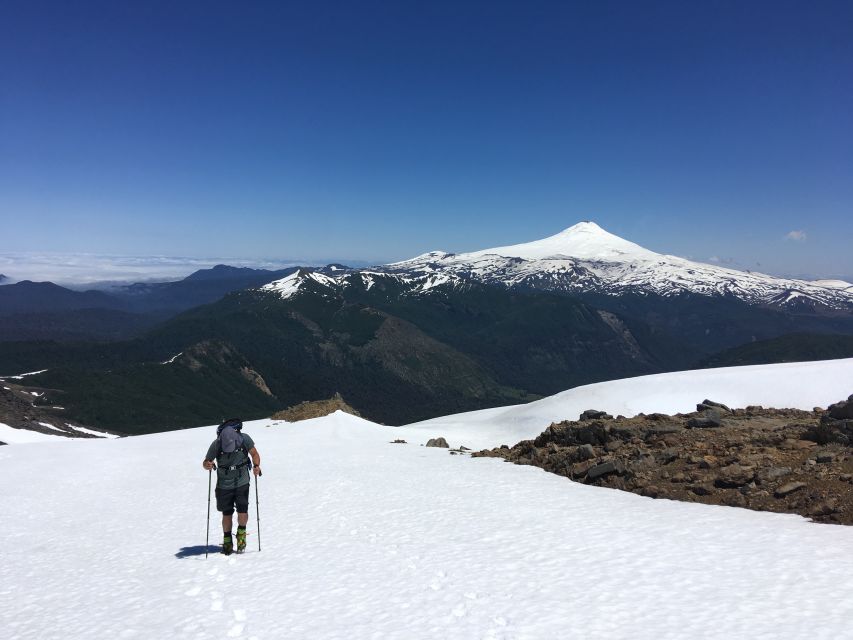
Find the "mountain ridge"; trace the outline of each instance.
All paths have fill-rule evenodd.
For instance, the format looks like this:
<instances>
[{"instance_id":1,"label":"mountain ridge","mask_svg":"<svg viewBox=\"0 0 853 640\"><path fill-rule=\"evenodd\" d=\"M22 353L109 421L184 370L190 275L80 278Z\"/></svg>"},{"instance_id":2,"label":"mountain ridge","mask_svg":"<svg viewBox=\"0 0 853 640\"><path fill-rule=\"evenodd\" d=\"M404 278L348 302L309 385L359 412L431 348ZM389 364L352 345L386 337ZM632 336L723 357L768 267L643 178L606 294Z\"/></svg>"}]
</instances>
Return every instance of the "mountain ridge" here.
<instances>
[{"instance_id":1,"label":"mountain ridge","mask_svg":"<svg viewBox=\"0 0 853 640\"><path fill-rule=\"evenodd\" d=\"M853 284L842 281L827 280L809 281L783 278L692 261L676 256L656 253L606 231L594 222L586 221L572 226L550 237L526 243L456 254L433 250L410 259L364 269L353 269L341 274L328 274L320 283L330 287L347 286L350 275L358 274L367 287L378 273L396 277L415 294L445 283L460 284L471 280L511 288L527 288L571 294L600 294L618 296L628 293L669 297L687 293L707 297L733 297L752 305L806 313L845 313L853 311ZM280 280L267 283L261 289L295 295L306 278L317 270L304 269L285 283Z\"/></svg>"}]
</instances>

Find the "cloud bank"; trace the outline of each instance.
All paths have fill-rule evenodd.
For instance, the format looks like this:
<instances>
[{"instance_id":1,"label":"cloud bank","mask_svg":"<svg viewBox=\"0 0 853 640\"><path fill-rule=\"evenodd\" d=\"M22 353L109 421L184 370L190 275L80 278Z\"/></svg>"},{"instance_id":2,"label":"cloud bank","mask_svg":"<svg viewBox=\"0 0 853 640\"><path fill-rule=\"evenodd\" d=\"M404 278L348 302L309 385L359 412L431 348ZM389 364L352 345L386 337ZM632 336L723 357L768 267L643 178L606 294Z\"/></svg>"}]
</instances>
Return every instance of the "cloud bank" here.
<instances>
[{"instance_id":1,"label":"cloud bank","mask_svg":"<svg viewBox=\"0 0 853 640\"><path fill-rule=\"evenodd\" d=\"M8 283L26 280L54 282L58 284L82 286L111 282L127 282L180 280L195 271L212 267L218 264L227 264L231 266L276 269L294 266L318 266L324 263L284 260L249 260L224 257L216 258L204 258L161 256L123 256L91 254L16 253L0 254L0 272L10 277Z\"/></svg>"}]
</instances>

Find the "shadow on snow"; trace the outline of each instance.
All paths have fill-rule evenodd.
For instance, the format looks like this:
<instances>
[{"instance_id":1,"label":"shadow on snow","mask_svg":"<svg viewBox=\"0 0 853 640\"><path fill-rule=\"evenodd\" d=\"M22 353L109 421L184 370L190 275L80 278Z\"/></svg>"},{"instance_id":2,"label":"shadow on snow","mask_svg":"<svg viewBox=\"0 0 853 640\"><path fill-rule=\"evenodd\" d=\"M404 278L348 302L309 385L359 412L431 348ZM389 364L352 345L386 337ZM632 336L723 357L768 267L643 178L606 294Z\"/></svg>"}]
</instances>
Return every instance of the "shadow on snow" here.
<instances>
[{"instance_id":1,"label":"shadow on snow","mask_svg":"<svg viewBox=\"0 0 853 640\"><path fill-rule=\"evenodd\" d=\"M181 559L194 556L205 555L205 553L216 554L221 553L221 547L212 545L199 545L195 546L183 547L175 555L176 558Z\"/></svg>"}]
</instances>

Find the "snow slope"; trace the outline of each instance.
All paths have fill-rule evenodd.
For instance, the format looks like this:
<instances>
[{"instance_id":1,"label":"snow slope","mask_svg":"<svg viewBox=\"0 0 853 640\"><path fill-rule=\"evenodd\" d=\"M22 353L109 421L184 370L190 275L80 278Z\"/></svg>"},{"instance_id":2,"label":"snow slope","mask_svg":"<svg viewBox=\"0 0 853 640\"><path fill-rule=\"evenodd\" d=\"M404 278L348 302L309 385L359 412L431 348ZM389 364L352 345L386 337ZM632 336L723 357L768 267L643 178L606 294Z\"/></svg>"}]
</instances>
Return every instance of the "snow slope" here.
<instances>
[{"instance_id":1,"label":"snow slope","mask_svg":"<svg viewBox=\"0 0 853 640\"><path fill-rule=\"evenodd\" d=\"M410 425L406 429L426 434L430 437L444 436L452 446L464 445L474 449L486 448L504 444L512 445L521 440L534 438L553 422L576 420L585 409L603 410L614 415L632 416L642 413L658 412L671 414L695 411L696 404L707 398L735 408L751 405L809 410L817 406L824 407L847 398L853 391L853 358L840 360L734 367L659 374L593 384L574 388L529 404L495 408L441 417Z\"/></svg>"},{"instance_id":2,"label":"snow slope","mask_svg":"<svg viewBox=\"0 0 853 640\"><path fill-rule=\"evenodd\" d=\"M53 430L50 434L24 428L16 428L0 422L0 441L8 445L17 444L25 444L47 442L68 442L79 438L72 432L77 432L101 438L117 438L117 435L93 430L66 423L66 427L71 431L71 433L53 425L43 422L38 422L41 426Z\"/></svg>"},{"instance_id":3,"label":"snow slope","mask_svg":"<svg viewBox=\"0 0 853 640\"><path fill-rule=\"evenodd\" d=\"M6 424L0 423L0 442L4 442L8 445L15 444L21 444L41 442L50 442L67 441L72 439L60 434L58 429L56 435L39 432L34 430L14 428Z\"/></svg>"},{"instance_id":4,"label":"snow slope","mask_svg":"<svg viewBox=\"0 0 853 640\"><path fill-rule=\"evenodd\" d=\"M422 427L388 428L340 412L327 417L293 424L266 420L246 424L263 457L260 499L263 550L258 552L252 503L249 553L239 557L203 556L207 477L199 462L216 431L211 427L114 440L82 440L0 448L0 481L12 520L0 532L0 545L8 551L0 564L0 614L4 639L181 638L431 639L676 638L849 638L853 611L853 528L812 524L796 516L657 500L575 483L533 467L509 465L495 459L475 459L417 446ZM740 398L758 402L765 389L792 378L804 382L798 398L818 402L818 383L849 373L851 361L818 364L805 372L785 367L754 368L741 380ZM693 382L672 389L675 404L694 400ZM623 401L600 390L599 405L611 408ZM703 390L713 389L720 372L708 371ZM390 444L404 434L410 444ZM213 523L211 541L220 540Z\"/></svg>"}]
</instances>

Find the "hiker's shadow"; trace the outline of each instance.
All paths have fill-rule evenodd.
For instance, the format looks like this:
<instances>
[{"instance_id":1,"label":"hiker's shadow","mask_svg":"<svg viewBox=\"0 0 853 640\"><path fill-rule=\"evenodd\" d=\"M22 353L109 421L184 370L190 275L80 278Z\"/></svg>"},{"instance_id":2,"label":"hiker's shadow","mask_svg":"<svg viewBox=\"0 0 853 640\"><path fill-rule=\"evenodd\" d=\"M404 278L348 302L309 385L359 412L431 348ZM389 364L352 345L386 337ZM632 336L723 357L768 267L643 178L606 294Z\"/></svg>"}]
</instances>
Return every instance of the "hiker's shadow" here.
<instances>
[{"instance_id":1,"label":"hiker's shadow","mask_svg":"<svg viewBox=\"0 0 853 640\"><path fill-rule=\"evenodd\" d=\"M206 553L217 554L221 551L221 547L212 545L200 545L196 546L182 547L174 556L179 559L195 556L205 555Z\"/></svg>"}]
</instances>

